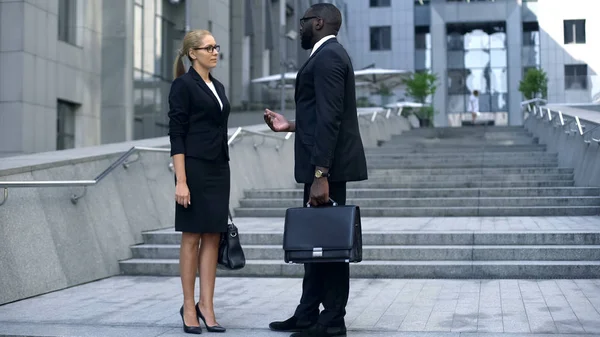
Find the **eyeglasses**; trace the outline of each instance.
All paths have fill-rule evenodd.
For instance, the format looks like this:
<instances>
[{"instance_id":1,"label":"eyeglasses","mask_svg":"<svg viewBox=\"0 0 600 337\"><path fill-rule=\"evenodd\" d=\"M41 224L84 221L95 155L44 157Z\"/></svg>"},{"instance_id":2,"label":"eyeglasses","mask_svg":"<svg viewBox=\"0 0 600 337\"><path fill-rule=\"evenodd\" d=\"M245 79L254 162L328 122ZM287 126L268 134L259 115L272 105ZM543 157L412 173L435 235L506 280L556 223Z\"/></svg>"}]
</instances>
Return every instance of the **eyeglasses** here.
<instances>
[{"instance_id":1,"label":"eyeglasses","mask_svg":"<svg viewBox=\"0 0 600 337\"><path fill-rule=\"evenodd\" d=\"M300 25L303 26L305 21L307 21L313 19L321 19L320 17L316 16L311 16L309 17L304 17L300 19Z\"/></svg>"},{"instance_id":2,"label":"eyeglasses","mask_svg":"<svg viewBox=\"0 0 600 337\"><path fill-rule=\"evenodd\" d=\"M220 52L220 45L208 45L210 46L202 47L197 47L192 49L197 50L205 50L210 53L212 53L216 50L218 52Z\"/></svg>"}]
</instances>

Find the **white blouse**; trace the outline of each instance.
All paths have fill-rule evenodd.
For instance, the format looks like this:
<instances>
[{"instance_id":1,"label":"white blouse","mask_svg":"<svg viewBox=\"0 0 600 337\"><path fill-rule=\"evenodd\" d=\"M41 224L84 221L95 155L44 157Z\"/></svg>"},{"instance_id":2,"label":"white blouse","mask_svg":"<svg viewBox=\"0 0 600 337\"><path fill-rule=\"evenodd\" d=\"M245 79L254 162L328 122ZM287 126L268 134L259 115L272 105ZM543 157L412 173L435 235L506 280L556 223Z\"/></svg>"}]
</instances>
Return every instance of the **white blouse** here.
<instances>
[{"instance_id":1,"label":"white blouse","mask_svg":"<svg viewBox=\"0 0 600 337\"><path fill-rule=\"evenodd\" d=\"M211 83L206 83L213 93L217 99L221 107L221 111L223 108L223 104L217 92L213 82L209 82Z\"/></svg>"}]
</instances>

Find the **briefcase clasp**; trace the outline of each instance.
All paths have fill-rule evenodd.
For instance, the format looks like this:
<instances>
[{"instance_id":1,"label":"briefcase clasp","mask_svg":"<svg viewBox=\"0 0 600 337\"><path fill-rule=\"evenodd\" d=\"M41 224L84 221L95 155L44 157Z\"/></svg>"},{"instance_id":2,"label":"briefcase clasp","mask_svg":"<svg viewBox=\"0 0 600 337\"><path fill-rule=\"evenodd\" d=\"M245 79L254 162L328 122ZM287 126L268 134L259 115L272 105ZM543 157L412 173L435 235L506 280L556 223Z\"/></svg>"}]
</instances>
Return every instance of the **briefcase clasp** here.
<instances>
[{"instance_id":1,"label":"briefcase clasp","mask_svg":"<svg viewBox=\"0 0 600 337\"><path fill-rule=\"evenodd\" d=\"M322 257L323 253L323 251L321 247L317 247L313 248L312 258L313 257Z\"/></svg>"}]
</instances>

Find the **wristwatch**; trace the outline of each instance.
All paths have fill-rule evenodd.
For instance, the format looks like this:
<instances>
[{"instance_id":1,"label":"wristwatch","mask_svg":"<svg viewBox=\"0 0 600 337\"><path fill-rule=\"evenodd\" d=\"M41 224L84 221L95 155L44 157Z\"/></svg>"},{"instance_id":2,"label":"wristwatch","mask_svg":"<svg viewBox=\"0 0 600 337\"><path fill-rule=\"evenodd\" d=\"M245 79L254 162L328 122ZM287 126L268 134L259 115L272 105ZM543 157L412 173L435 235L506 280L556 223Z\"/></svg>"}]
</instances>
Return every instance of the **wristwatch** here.
<instances>
[{"instance_id":1,"label":"wristwatch","mask_svg":"<svg viewBox=\"0 0 600 337\"><path fill-rule=\"evenodd\" d=\"M321 170L317 169L315 172L315 178L329 177L330 175L327 171L327 173L322 172Z\"/></svg>"}]
</instances>

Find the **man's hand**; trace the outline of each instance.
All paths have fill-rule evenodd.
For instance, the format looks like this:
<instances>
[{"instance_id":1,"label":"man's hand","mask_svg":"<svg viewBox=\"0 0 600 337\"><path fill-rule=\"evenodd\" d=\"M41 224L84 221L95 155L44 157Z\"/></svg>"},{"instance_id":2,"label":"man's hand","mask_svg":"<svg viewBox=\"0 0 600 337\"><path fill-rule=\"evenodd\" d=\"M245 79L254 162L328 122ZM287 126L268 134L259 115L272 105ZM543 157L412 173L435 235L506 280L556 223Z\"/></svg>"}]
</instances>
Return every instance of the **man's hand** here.
<instances>
[{"instance_id":1,"label":"man's hand","mask_svg":"<svg viewBox=\"0 0 600 337\"><path fill-rule=\"evenodd\" d=\"M329 186L327 178L315 178L311 186L310 191L310 195L309 202L311 206L316 206L326 204L329 202Z\"/></svg>"},{"instance_id":2,"label":"man's hand","mask_svg":"<svg viewBox=\"0 0 600 337\"><path fill-rule=\"evenodd\" d=\"M291 123L282 115L272 111L268 109L265 109L264 117L265 123L269 126L272 131L277 132L287 132L294 131L291 128Z\"/></svg>"}]
</instances>

